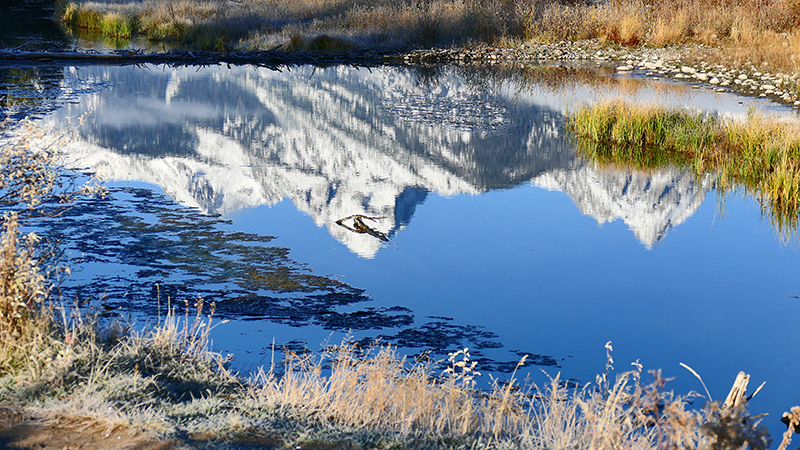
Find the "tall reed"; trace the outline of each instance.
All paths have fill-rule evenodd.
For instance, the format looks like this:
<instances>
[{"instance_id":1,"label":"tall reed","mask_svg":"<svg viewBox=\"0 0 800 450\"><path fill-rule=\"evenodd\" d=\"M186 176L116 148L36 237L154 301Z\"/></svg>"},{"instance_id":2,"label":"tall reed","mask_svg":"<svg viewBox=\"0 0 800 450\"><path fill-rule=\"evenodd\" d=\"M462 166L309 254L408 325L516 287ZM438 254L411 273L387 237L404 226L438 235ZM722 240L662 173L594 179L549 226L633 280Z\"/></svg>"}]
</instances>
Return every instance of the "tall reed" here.
<instances>
[{"instance_id":1,"label":"tall reed","mask_svg":"<svg viewBox=\"0 0 800 450\"><path fill-rule=\"evenodd\" d=\"M33 233L20 237L17 215L10 212L2 217L2 240L0 244L0 373L14 373L27 370L37 373L52 359L53 353L50 348L51 322L52 305L49 300L51 285L43 272L37 253L38 237Z\"/></svg>"}]
</instances>

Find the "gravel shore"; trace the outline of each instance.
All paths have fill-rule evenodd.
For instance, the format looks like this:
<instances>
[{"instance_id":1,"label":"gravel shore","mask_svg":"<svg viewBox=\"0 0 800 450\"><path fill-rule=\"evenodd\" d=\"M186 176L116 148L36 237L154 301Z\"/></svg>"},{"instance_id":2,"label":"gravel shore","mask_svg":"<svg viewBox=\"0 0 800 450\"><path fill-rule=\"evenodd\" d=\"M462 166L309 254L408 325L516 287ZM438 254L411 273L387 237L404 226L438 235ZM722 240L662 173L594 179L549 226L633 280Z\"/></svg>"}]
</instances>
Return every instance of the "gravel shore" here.
<instances>
[{"instance_id":1,"label":"gravel shore","mask_svg":"<svg viewBox=\"0 0 800 450\"><path fill-rule=\"evenodd\" d=\"M773 101L800 109L800 73L771 73L753 66L739 67L729 67L712 61L722 60L715 50L698 46L657 48L618 49L603 47L596 41L579 42L562 42L554 44L524 45L519 48L444 49L411 51L402 55L404 61L412 63L440 63L494 65L512 62L547 61L592 61L614 67L617 73L656 78L668 78L692 84L705 84L720 92L734 92L741 95L765 97Z\"/></svg>"}]
</instances>

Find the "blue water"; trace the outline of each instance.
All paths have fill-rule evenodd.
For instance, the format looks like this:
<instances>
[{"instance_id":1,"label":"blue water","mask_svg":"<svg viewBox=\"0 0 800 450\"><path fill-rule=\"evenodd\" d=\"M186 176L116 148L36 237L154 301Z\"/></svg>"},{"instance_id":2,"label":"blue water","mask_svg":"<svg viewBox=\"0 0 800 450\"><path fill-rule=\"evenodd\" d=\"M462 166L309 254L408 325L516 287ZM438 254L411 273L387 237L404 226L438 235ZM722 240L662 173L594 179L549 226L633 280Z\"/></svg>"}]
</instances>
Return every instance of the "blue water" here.
<instances>
[{"instance_id":1,"label":"blue water","mask_svg":"<svg viewBox=\"0 0 800 450\"><path fill-rule=\"evenodd\" d=\"M686 363L701 375L715 400L724 398L739 370L751 374L751 390L765 380L767 386L751 401L751 413L769 412L766 421L774 435L780 431L779 414L800 401L797 386L800 362L793 352L800 318L798 242L779 238L753 197L739 191L721 198L711 178L699 181L676 169L659 173L614 172L581 160L563 129L564 113L581 102L622 95L642 102L658 99L731 117L743 116L752 103L774 113L793 114L762 102L664 82L631 79L616 87L614 75L600 71L565 86L533 85L524 73L595 69L533 66L511 72L442 67L432 74L420 68L295 67L281 72L255 68L87 67L64 69L64 86L97 86L51 115L47 123L60 130L66 118L95 110L77 133L70 152L78 163L98 171L111 185L151 189L201 212L221 215L220 230L275 236L267 245L288 248L291 267L345 283L347 302L312 303L318 311L293 318L263 311L276 302L300 306L312 304L308 293L259 291L263 296L243 310L222 310L232 321L214 328L215 349L235 355L234 365L243 372L273 360L272 343L317 349L326 342L336 344L346 336L401 345L410 354L439 343L439 356L465 346L496 375L513 366L523 354L539 355L526 373L541 382L542 371L587 383L605 369L605 343L612 341L616 370L630 370L637 359L648 369L662 368L677 392L704 391L698 380L678 364ZM197 281L175 294L191 297L193 287L227 302L236 290L236 281ZM147 285L191 278L191 267L176 274L140 277L136 307L153 300ZM390 237L388 242L347 230L335 221L356 214L371 217L364 222ZM84 264L75 272L75 286L104 275L103 264ZM398 322L362 322L357 318L374 313ZM428 334L424 344L406 338Z\"/></svg>"},{"instance_id":2,"label":"blue water","mask_svg":"<svg viewBox=\"0 0 800 450\"><path fill-rule=\"evenodd\" d=\"M666 375L678 378L672 384L678 392L704 391L695 377L678 365L681 361L696 370L703 378L715 399L723 399L740 369L752 375L751 391L764 380L768 384L752 401L751 411L790 402L800 363L792 351L791 332L796 329L800 312L800 291L797 280L799 260L796 243L786 244L778 238L751 198L727 198L723 215L716 195L710 195L693 216L651 249L644 247L620 220L600 226L596 221L581 214L567 195L529 186L477 195L462 195L451 198L432 196L418 208L412 223L372 260L356 256L287 202L246 210L232 216L236 228L254 232L266 222L280 243L292 246L292 257L308 263L317 272L341 275L347 282L365 289L378 303L407 305L418 316L447 316L459 323L476 323L496 333L508 349L530 349L557 357L561 368L545 368L546 372L591 381L605 366L605 343L612 340L617 370L631 370L630 362L638 360L648 369L663 368Z\"/></svg>"}]
</instances>

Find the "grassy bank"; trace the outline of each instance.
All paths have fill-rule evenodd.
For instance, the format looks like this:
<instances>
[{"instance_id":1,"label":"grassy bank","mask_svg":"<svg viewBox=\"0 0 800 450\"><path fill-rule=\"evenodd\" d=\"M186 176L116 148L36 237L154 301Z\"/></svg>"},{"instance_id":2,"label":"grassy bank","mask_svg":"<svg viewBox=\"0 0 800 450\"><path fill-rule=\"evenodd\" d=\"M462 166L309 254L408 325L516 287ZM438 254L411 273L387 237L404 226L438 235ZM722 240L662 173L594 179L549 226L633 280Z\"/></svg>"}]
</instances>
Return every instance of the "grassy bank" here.
<instances>
[{"instance_id":1,"label":"grassy bank","mask_svg":"<svg viewBox=\"0 0 800 450\"><path fill-rule=\"evenodd\" d=\"M209 0L147 0L141 1L63 0L61 18L68 25L99 31L110 36L127 37L138 33L154 40L166 40L191 44L207 49L263 50L277 46L290 50L344 50L354 47L380 50L453 45L517 45L524 42L550 42L596 39L605 44L626 46L699 44L726 49L724 56L741 64L767 64L776 71L797 72L800 61L800 0L686 0L678 2L667 0L610 0L591 4L567 0L379 0L366 2L362 0L242 0L233 4ZM314 39L324 35L338 43L332 47L314 45Z\"/></svg>"},{"instance_id":2,"label":"grassy bank","mask_svg":"<svg viewBox=\"0 0 800 450\"><path fill-rule=\"evenodd\" d=\"M712 172L716 176L717 187L724 192L742 189L759 199L764 214L768 216L780 234L787 237L796 232L800 219L800 125L795 121L776 121L751 113L744 121L730 120L683 110L672 110L658 106L636 106L619 100L578 109L569 116L568 128L576 137L577 148L580 153L603 165L650 170L673 166L692 170L698 178Z\"/></svg>"}]
</instances>

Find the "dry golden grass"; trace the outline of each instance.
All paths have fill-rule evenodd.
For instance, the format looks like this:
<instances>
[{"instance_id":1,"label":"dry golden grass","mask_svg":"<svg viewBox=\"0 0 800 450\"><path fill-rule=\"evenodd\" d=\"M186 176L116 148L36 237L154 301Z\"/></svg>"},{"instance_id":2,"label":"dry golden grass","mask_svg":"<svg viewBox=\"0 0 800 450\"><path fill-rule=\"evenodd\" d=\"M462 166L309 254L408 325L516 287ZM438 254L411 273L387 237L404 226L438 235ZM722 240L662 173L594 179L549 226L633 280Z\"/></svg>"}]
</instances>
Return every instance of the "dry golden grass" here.
<instances>
[{"instance_id":1,"label":"dry golden grass","mask_svg":"<svg viewBox=\"0 0 800 450\"><path fill-rule=\"evenodd\" d=\"M613 0L601 6L565 6L555 2L544 9L533 36L525 37L543 40L598 38L604 42L628 46L647 45L656 47L689 44L697 44L722 49L722 56L735 66L751 65L767 67L771 70L798 73L800 58L800 0L762 0L758 1L732 0L656 0L648 2L629 0ZM582 23L565 28L563 24L566 17L579 17Z\"/></svg>"},{"instance_id":2,"label":"dry golden grass","mask_svg":"<svg viewBox=\"0 0 800 450\"><path fill-rule=\"evenodd\" d=\"M16 214L6 214L2 219L2 240L0 244L0 373L17 373L27 371L38 373L53 357L50 345L50 316L52 306L49 302L50 285L39 265L36 245L39 237L32 233L20 239Z\"/></svg>"},{"instance_id":3,"label":"dry golden grass","mask_svg":"<svg viewBox=\"0 0 800 450\"><path fill-rule=\"evenodd\" d=\"M261 50L278 47L290 50L315 50L308 43L321 35L347 41L348 45L335 46L334 51L346 51L356 48L384 51L455 45L517 45L522 42L550 42L596 39L609 45L638 46L664 46L694 44L723 49L723 57L735 65L766 65L770 70L797 73L800 60L800 0L655 0L647 2L636 0L614 0L592 4L568 0L389 0L241 0L234 7L214 0L63 0L61 18L70 25L96 30L115 36L145 35L154 40L166 40L213 50Z\"/></svg>"},{"instance_id":4,"label":"dry golden grass","mask_svg":"<svg viewBox=\"0 0 800 450\"><path fill-rule=\"evenodd\" d=\"M450 435L461 436L480 435L497 439L507 439L513 436L520 436L530 429L530 417L527 413L525 395L508 385L498 385L485 396L477 396L474 378L477 374L466 349L450 355L449 365L438 378L429 365L409 363L390 346L378 348L364 354L352 345L343 345L332 355L330 376L323 376L322 364L308 357L290 357L280 378L271 372L260 371L250 383L250 394L258 404L273 404L299 415L324 423L395 432L404 435Z\"/></svg>"}]
</instances>

